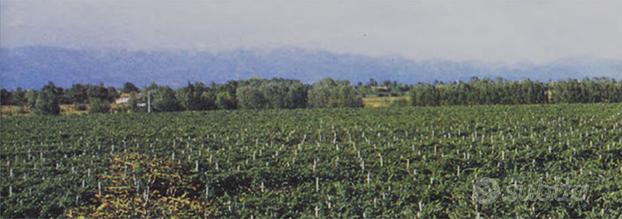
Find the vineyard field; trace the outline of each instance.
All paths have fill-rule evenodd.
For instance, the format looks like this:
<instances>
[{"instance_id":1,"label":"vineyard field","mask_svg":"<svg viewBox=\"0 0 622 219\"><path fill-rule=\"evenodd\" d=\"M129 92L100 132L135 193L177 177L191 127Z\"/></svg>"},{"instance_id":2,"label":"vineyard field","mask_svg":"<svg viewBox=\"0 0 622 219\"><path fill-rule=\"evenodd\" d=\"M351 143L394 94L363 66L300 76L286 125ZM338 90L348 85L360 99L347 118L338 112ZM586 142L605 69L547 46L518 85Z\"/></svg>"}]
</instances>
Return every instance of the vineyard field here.
<instances>
[{"instance_id":1,"label":"vineyard field","mask_svg":"<svg viewBox=\"0 0 622 219\"><path fill-rule=\"evenodd\" d=\"M242 110L197 112L72 115L64 116L9 116L0 118L0 217L166 217L197 217L270 218L280 217L333 218L347 217L372 218L417 217L421 218L530 217L620 217L622 210L622 104L572 104L557 105L418 107L272 110Z\"/></svg>"}]
</instances>

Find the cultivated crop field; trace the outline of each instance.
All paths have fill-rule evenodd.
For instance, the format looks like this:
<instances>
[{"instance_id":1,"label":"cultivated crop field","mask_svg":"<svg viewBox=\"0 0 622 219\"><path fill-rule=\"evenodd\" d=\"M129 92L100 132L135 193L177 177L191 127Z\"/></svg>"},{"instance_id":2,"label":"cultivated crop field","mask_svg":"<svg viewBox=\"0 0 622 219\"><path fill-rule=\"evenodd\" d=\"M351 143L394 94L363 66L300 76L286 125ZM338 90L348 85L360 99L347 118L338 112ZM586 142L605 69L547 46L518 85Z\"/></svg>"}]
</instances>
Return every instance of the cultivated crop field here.
<instances>
[{"instance_id":1,"label":"cultivated crop field","mask_svg":"<svg viewBox=\"0 0 622 219\"><path fill-rule=\"evenodd\" d=\"M0 118L0 217L130 217L183 216L253 218L278 217L462 217L522 216L527 217L614 217L622 214L622 104L585 105L554 105L355 109L322 109L190 112L176 113L80 115L56 117L17 116Z\"/></svg>"}]
</instances>

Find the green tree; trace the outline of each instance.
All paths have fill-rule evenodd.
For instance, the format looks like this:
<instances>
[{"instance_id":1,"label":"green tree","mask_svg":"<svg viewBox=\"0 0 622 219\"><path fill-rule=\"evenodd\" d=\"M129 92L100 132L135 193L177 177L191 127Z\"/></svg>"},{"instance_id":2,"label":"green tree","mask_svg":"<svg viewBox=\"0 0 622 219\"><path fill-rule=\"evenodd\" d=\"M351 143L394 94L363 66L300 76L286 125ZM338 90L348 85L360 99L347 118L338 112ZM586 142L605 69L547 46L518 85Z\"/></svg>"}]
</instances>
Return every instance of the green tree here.
<instances>
[{"instance_id":1,"label":"green tree","mask_svg":"<svg viewBox=\"0 0 622 219\"><path fill-rule=\"evenodd\" d=\"M102 84L101 83L97 85L89 85L87 89L87 91L88 99L95 98L101 99L102 100L106 100L110 102L113 102L119 95L115 87L106 87Z\"/></svg>"},{"instance_id":2,"label":"green tree","mask_svg":"<svg viewBox=\"0 0 622 219\"><path fill-rule=\"evenodd\" d=\"M139 88L134 85L134 84L130 82L126 82L125 84L124 82L123 89L122 87L121 92L126 93L139 92L140 90Z\"/></svg>"},{"instance_id":3,"label":"green tree","mask_svg":"<svg viewBox=\"0 0 622 219\"><path fill-rule=\"evenodd\" d=\"M136 93L132 92L129 97L128 104L129 110L132 112L136 112L145 111L140 108L142 107L139 107L139 103L142 101L136 96Z\"/></svg>"},{"instance_id":4,"label":"green tree","mask_svg":"<svg viewBox=\"0 0 622 219\"><path fill-rule=\"evenodd\" d=\"M161 87L156 85L155 88L150 89L152 97L152 106L154 111L159 112L165 112L178 111L182 109L176 97L175 91L169 87L163 86Z\"/></svg>"},{"instance_id":5,"label":"green tree","mask_svg":"<svg viewBox=\"0 0 622 219\"><path fill-rule=\"evenodd\" d=\"M88 88L89 86L88 85L78 84L74 84L67 92L71 99L74 103L86 103L89 98Z\"/></svg>"},{"instance_id":6,"label":"green tree","mask_svg":"<svg viewBox=\"0 0 622 219\"><path fill-rule=\"evenodd\" d=\"M267 107L267 101L264 97L264 95L258 86L254 85L245 85L237 88L236 92L237 102L239 108L246 109L262 109Z\"/></svg>"},{"instance_id":7,"label":"green tree","mask_svg":"<svg viewBox=\"0 0 622 219\"><path fill-rule=\"evenodd\" d=\"M186 110L191 110L195 111L202 110L211 110L216 108L216 98L213 91L209 89L202 83L198 83L194 84L188 83L187 87L178 90L176 95L179 102L182 107Z\"/></svg>"},{"instance_id":8,"label":"green tree","mask_svg":"<svg viewBox=\"0 0 622 219\"><path fill-rule=\"evenodd\" d=\"M11 103L12 93L9 91L3 88L1 89L0 90L0 105L10 105Z\"/></svg>"},{"instance_id":9,"label":"green tree","mask_svg":"<svg viewBox=\"0 0 622 219\"><path fill-rule=\"evenodd\" d=\"M216 98L216 105L218 109L235 109L236 107L236 102L235 97L228 92L226 91L221 91L217 93Z\"/></svg>"},{"instance_id":10,"label":"green tree","mask_svg":"<svg viewBox=\"0 0 622 219\"><path fill-rule=\"evenodd\" d=\"M27 106L31 108L35 108L35 105L38 98L38 92L34 90L30 90L28 91L27 91L25 96L27 101Z\"/></svg>"},{"instance_id":11,"label":"green tree","mask_svg":"<svg viewBox=\"0 0 622 219\"><path fill-rule=\"evenodd\" d=\"M10 100L11 104L19 106L27 106L28 101L26 97L27 92L28 91L21 88L17 88L16 90L12 92L11 98Z\"/></svg>"},{"instance_id":12,"label":"green tree","mask_svg":"<svg viewBox=\"0 0 622 219\"><path fill-rule=\"evenodd\" d=\"M58 97L59 95L59 89L51 82L44 86L40 93L39 93L35 103L35 113L42 115L56 115L60 114L60 109Z\"/></svg>"},{"instance_id":13,"label":"green tree","mask_svg":"<svg viewBox=\"0 0 622 219\"><path fill-rule=\"evenodd\" d=\"M108 101L99 99L98 98L94 98L89 100L89 105L88 109L89 113L106 113L110 111L110 104Z\"/></svg>"},{"instance_id":14,"label":"green tree","mask_svg":"<svg viewBox=\"0 0 622 219\"><path fill-rule=\"evenodd\" d=\"M237 102L240 108L253 109L265 109L270 108L275 109L294 108L305 107L306 91L305 86L300 81L275 78L270 80L252 79L241 82L236 91Z\"/></svg>"},{"instance_id":15,"label":"green tree","mask_svg":"<svg viewBox=\"0 0 622 219\"><path fill-rule=\"evenodd\" d=\"M334 107L358 107L362 106L362 101L360 97L357 93L355 89L349 85L349 82L345 81L336 81L330 78L326 78L317 82L313 84L308 93L308 106L313 107L325 107L329 108Z\"/></svg>"},{"instance_id":16,"label":"green tree","mask_svg":"<svg viewBox=\"0 0 622 219\"><path fill-rule=\"evenodd\" d=\"M437 89L434 85L424 84L420 84L416 86L411 90L411 96L412 104L416 106L438 106L440 102L439 99L440 98L439 93Z\"/></svg>"}]
</instances>

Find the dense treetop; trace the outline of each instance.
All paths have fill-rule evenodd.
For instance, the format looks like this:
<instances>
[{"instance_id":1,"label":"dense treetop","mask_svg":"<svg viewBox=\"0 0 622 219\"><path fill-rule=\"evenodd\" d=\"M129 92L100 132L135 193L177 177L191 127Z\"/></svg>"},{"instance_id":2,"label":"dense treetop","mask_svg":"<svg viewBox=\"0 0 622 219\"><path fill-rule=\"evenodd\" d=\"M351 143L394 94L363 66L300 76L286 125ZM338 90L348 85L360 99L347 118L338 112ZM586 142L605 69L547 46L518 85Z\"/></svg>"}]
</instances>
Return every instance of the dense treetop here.
<instances>
[{"instance_id":1,"label":"dense treetop","mask_svg":"<svg viewBox=\"0 0 622 219\"><path fill-rule=\"evenodd\" d=\"M363 97L409 96L411 105L418 106L510 104L586 103L605 103L622 102L622 82L607 78L588 78L580 80L572 79L560 81L544 82L528 80L516 81L500 79L487 79L473 78L469 81L422 83L412 85L399 83L395 81L378 81L371 79L366 83L352 84L348 81L335 80L328 78L307 85L300 81L280 78L266 79L252 78L247 80L231 81L222 84L195 82L190 82L185 86L177 89L153 83L141 89L129 82L125 83L122 88L108 87L103 84L75 84L68 88L59 87L51 82L38 91L21 89L10 90L0 89L0 104L5 105L15 105L29 108L40 114L59 114L59 104L75 104L76 108L97 107L90 112L110 112L110 104L119 101L116 111L147 111L146 103L151 101L152 110L157 112L186 110L195 111L223 109L281 109L306 108L361 107Z\"/></svg>"}]
</instances>

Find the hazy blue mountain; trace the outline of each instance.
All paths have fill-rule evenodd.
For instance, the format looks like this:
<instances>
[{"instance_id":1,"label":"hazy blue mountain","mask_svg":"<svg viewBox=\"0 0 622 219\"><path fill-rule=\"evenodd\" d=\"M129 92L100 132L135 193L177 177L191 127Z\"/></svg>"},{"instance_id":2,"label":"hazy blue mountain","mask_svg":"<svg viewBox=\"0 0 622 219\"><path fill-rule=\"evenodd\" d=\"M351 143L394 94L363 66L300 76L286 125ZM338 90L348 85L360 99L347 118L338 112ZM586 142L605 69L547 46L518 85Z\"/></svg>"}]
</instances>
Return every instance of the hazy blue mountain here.
<instances>
[{"instance_id":1,"label":"hazy blue mountain","mask_svg":"<svg viewBox=\"0 0 622 219\"><path fill-rule=\"evenodd\" d=\"M474 76L483 77L503 77L507 79L523 79L528 78L544 81L571 78L579 78L597 76L605 76L622 79L622 61L616 60L583 58L563 59L542 65L526 64L507 65L476 62L458 62L443 60L431 60L415 61L397 57L372 57L360 55L330 53L325 51L307 50L295 48L241 50L213 53L208 52L166 51L129 51L108 49L104 50L83 50L49 47L22 47L9 49L0 49L0 86L7 88L39 88L48 81L52 81L61 86L69 86L74 83L102 83L119 86L128 80L142 86L152 82L174 86L184 85L187 81L222 82L229 80L244 79L254 76L263 78L282 77L311 82L327 77L349 80L355 82L368 80L372 78L379 80L395 80L408 83L465 80Z\"/></svg>"}]
</instances>

